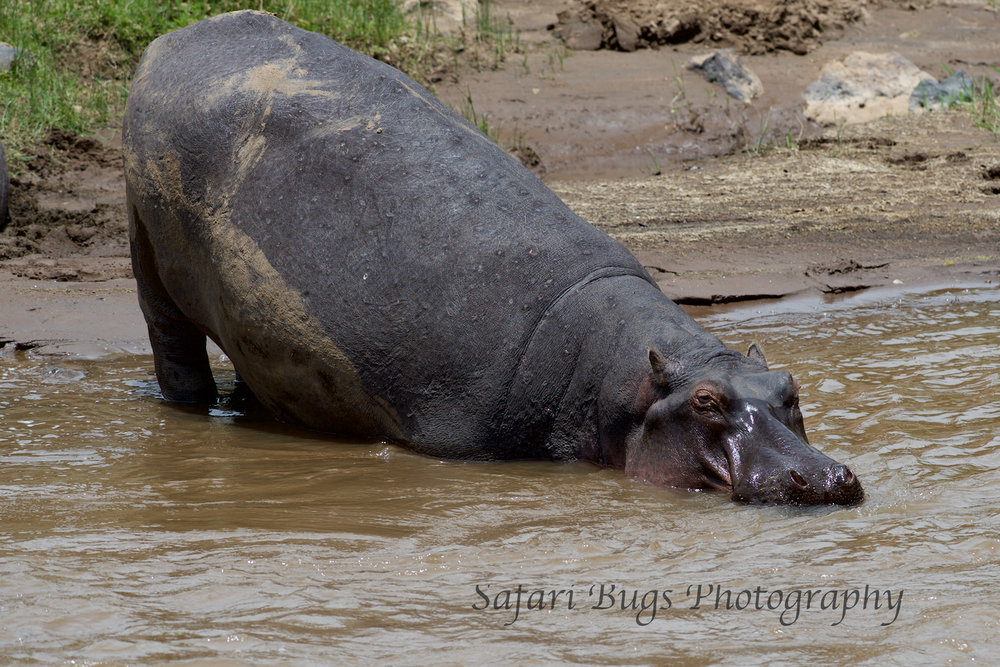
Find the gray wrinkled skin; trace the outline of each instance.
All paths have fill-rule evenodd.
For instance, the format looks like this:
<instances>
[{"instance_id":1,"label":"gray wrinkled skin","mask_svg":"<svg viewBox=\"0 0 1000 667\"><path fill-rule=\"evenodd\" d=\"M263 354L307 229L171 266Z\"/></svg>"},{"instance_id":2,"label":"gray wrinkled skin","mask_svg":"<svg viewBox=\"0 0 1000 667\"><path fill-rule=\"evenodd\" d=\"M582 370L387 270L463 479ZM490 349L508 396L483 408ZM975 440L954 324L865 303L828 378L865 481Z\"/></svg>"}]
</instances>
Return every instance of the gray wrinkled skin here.
<instances>
[{"instance_id":1,"label":"gray wrinkled skin","mask_svg":"<svg viewBox=\"0 0 1000 667\"><path fill-rule=\"evenodd\" d=\"M788 374L768 373L761 360L730 351L670 302L628 250L574 214L532 174L417 84L392 68L263 13L245 11L216 17L159 38L149 46L136 72L124 119L123 142L133 262L161 388L167 400L198 403L214 400L215 387L205 352L206 333L225 351L254 395L280 419L329 432L390 439L418 452L441 458L589 460L657 484L687 488L721 488L746 502L853 503L862 499L858 481L807 445L799 413L783 407L794 387ZM699 422L710 410L693 407L703 382L712 382L719 407L713 424Z\"/></svg>"}]
</instances>

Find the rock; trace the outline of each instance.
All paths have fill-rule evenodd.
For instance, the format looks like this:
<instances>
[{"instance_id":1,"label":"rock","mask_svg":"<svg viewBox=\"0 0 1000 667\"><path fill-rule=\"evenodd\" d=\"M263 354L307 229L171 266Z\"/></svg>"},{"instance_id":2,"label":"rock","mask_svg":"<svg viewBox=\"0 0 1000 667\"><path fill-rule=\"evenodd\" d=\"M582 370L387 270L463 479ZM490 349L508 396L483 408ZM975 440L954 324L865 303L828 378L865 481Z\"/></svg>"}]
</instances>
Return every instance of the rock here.
<instances>
[{"instance_id":1,"label":"rock","mask_svg":"<svg viewBox=\"0 0 1000 667\"><path fill-rule=\"evenodd\" d=\"M719 84L730 96L747 103L763 93L763 86L757 75L743 65L738 55L731 49L720 49L709 55L693 57L689 62L688 68L699 73L710 82Z\"/></svg>"},{"instance_id":2,"label":"rock","mask_svg":"<svg viewBox=\"0 0 1000 667\"><path fill-rule=\"evenodd\" d=\"M943 110L949 108L955 101L970 101L972 93L974 82L964 71L959 70L939 82L931 80L920 81L909 97L909 110L917 110L922 108Z\"/></svg>"},{"instance_id":3,"label":"rock","mask_svg":"<svg viewBox=\"0 0 1000 667\"><path fill-rule=\"evenodd\" d=\"M639 27L627 14L619 13L613 16L612 21L619 48L623 51L630 52L635 51L637 47L639 39Z\"/></svg>"},{"instance_id":4,"label":"rock","mask_svg":"<svg viewBox=\"0 0 1000 667\"><path fill-rule=\"evenodd\" d=\"M702 29L700 17L694 13L689 13L678 16L672 16L658 21L655 28L652 32L657 36L657 43L668 44L685 42L691 40L700 33Z\"/></svg>"},{"instance_id":5,"label":"rock","mask_svg":"<svg viewBox=\"0 0 1000 667\"><path fill-rule=\"evenodd\" d=\"M601 48L603 41L603 28L600 22L589 17L581 16L570 11L566 10L557 14L558 20L558 26L555 33L564 40L568 48L575 50L597 50Z\"/></svg>"},{"instance_id":6,"label":"rock","mask_svg":"<svg viewBox=\"0 0 1000 667\"><path fill-rule=\"evenodd\" d=\"M922 81L934 81L933 77L897 53L874 54L863 52L853 52L842 61L833 61L823 67L820 78L808 86L803 95L806 103L804 114L808 119L824 125L840 123L864 123L883 116L907 113L911 94Z\"/></svg>"},{"instance_id":7,"label":"rock","mask_svg":"<svg viewBox=\"0 0 1000 667\"><path fill-rule=\"evenodd\" d=\"M14 62L21 57L24 52L22 50L4 42L0 42L0 72L9 70Z\"/></svg>"}]
</instances>

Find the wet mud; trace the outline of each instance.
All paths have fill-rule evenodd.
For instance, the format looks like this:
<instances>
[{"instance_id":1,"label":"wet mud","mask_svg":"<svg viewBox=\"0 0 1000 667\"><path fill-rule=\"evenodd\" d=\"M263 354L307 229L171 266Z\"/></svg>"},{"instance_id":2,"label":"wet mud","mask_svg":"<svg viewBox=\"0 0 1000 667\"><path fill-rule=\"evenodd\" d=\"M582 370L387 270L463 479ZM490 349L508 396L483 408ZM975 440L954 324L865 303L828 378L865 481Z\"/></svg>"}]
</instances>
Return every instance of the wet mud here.
<instances>
[{"instance_id":1,"label":"wet mud","mask_svg":"<svg viewBox=\"0 0 1000 667\"><path fill-rule=\"evenodd\" d=\"M11 178L10 223L0 236L0 267L20 277L69 281L98 281L132 276L128 254L127 222L124 209L124 185L120 145L111 135L106 135L107 143L61 131L54 131L36 148L34 157Z\"/></svg>"}]
</instances>

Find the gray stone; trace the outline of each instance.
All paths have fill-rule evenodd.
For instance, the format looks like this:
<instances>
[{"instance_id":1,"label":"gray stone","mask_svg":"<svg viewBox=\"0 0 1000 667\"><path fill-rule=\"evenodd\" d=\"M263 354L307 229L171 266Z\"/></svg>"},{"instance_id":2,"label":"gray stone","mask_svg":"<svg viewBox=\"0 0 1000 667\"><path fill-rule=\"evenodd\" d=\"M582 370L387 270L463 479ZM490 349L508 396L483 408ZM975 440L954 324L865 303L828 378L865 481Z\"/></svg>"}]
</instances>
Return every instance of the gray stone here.
<instances>
[{"instance_id":1,"label":"gray stone","mask_svg":"<svg viewBox=\"0 0 1000 667\"><path fill-rule=\"evenodd\" d=\"M0 42L0 72L7 71L10 69L14 62L24 54L24 51L4 42Z\"/></svg>"},{"instance_id":2,"label":"gray stone","mask_svg":"<svg viewBox=\"0 0 1000 667\"><path fill-rule=\"evenodd\" d=\"M571 14L567 11L559 13L559 25L557 33L571 50L599 50L603 43L603 27L598 21Z\"/></svg>"},{"instance_id":3,"label":"gray stone","mask_svg":"<svg viewBox=\"0 0 1000 667\"><path fill-rule=\"evenodd\" d=\"M722 86L729 95L741 101L748 102L759 96L763 93L763 86L757 75L743 65L738 55L731 49L720 49L711 54L703 56L696 56L689 61L688 68L699 73L708 81Z\"/></svg>"},{"instance_id":4,"label":"gray stone","mask_svg":"<svg viewBox=\"0 0 1000 667\"><path fill-rule=\"evenodd\" d=\"M613 18L613 24L619 48L623 51L630 52L635 51L637 47L639 38L639 26L626 14L618 13Z\"/></svg>"},{"instance_id":5,"label":"gray stone","mask_svg":"<svg viewBox=\"0 0 1000 667\"><path fill-rule=\"evenodd\" d=\"M917 110L922 108L942 110L948 108L954 103L960 101L970 101L972 95L974 82L964 71L959 70L939 82L931 80L920 81L909 97L909 110Z\"/></svg>"}]
</instances>

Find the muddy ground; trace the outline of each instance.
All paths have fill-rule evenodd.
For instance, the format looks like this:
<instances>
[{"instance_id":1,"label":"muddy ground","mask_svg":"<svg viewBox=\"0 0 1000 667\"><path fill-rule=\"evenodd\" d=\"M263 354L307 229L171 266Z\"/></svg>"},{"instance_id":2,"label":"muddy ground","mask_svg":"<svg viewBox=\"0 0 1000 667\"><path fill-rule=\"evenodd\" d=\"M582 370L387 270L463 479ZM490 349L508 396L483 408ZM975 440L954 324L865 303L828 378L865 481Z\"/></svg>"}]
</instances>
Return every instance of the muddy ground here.
<instances>
[{"instance_id":1,"label":"muddy ground","mask_svg":"<svg viewBox=\"0 0 1000 667\"><path fill-rule=\"evenodd\" d=\"M784 296L809 291L834 295L886 284L948 284L999 280L1000 271L1000 142L962 110L883 118L871 123L820 128L804 120L801 93L826 63L857 50L900 53L937 78L955 69L1000 79L991 66L1000 64L1000 12L988 2L902 3L739 0L695 11L677 2L494 1L494 10L509 14L521 36L522 52L509 55L500 70L463 70L436 83L435 92L457 109L470 99L509 146L528 147L540 160L533 168L574 210L632 248L670 296L686 304L705 304ZM0 342L9 350L47 344L46 350L84 354L144 349L144 330L131 281L117 128L91 138L54 133L39 147L35 159L12 180L11 224L0 236ZM749 105L734 100L684 67L690 58L723 46L734 47L761 79L765 93ZM602 49L568 51L553 36L581 14L601 24ZM640 36L629 53L622 51L614 27L630 22ZM655 28L686 21L700 27L663 39L651 37Z\"/></svg>"}]
</instances>

